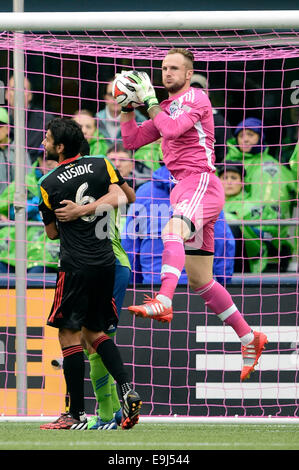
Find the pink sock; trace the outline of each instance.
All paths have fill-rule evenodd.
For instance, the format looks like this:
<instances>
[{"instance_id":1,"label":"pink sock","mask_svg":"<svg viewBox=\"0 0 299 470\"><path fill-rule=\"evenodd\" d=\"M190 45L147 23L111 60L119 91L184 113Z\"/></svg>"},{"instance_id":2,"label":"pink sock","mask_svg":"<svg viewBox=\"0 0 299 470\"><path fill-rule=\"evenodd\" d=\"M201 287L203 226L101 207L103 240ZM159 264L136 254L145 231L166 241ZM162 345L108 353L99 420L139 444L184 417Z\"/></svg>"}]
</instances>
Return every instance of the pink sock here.
<instances>
[{"instance_id":1,"label":"pink sock","mask_svg":"<svg viewBox=\"0 0 299 470\"><path fill-rule=\"evenodd\" d=\"M183 240L181 237L175 234L168 234L163 237L164 247L162 257L161 280L162 282L159 294L167 297L170 299L172 299L174 295L176 287L185 263L185 254Z\"/></svg>"},{"instance_id":2,"label":"pink sock","mask_svg":"<svg viewBox=\"0 0 299 470\"><path fill-rule=\"evenodd\" d=\"M195 290L195 292L199 294L206 304L219 318L222 321L227 325L231 326L235 331L237 335L241 338L251 333L251 328L238 310L235 304L233 303L232 298L228 291L220 284L217 281L213 280L204 286Z\"/></svg>"}]
</instances>

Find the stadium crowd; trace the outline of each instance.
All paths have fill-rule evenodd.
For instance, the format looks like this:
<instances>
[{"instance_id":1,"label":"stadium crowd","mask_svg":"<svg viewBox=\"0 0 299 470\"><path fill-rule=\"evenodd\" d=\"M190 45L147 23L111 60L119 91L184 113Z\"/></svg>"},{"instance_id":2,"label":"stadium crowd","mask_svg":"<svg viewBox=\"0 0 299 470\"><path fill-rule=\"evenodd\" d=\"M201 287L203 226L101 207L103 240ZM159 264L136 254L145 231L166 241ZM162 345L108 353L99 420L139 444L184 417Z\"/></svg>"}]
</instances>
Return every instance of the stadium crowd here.
<instances>
[{"instance_id":1,"label":"stadium crowd","mask_svg":"<svg viewBox=\"0 0 299 470\"><path fill-rule=\"evenodd\" d=\"M216 173L220 178L224 187L226 200L224 208L216 224L214 274L221 283L230 283L234 273L285 272L292 269L292 258L297 252L296 236L287 221L292 218L297 206L298 190L298 144L295 140L297 129L282 142L282 148L286 149L283 158L278 158L267 143L267 128L261 120L250 114L235 127L231 126L220 109L213 108L215 131L215 159ZM146 284L159 283L162 252L161 232L171 212L169 194L174 182L163 162L160 140L140 148L134 152L128 150L123 146L120 129L120 118L121 108L112 96L113 77L107 82L103 97L103 107L95 115L90 109L79 109L70 117L81 125L88 147L88 154L107 156L130 186L136 191L136 202L128 206L118 220L123 248L127 251L132 267L131 281ZM26 116L26 142L27 154L25 159L27 196L27 270L51 272L57 268L59 246L44 235L43 228L29 223L42 221L38 212L37 183L40 176L55 166L55 161L45 163L41 146L47 126L53 115L37 108L33 102L32 85L27 77L24 84ZM0 265L1 272L13 272L15 264L14 222L14 83L11 77L6 90L6 105L0 108ZM203 74L194 73L190 86L202 88L209 95L207 79ZM137 123L141 123L147 119L140 108L135 111ZM187 278L183 271L179 284L186 284Z\"/></svg>"}]
</instances>

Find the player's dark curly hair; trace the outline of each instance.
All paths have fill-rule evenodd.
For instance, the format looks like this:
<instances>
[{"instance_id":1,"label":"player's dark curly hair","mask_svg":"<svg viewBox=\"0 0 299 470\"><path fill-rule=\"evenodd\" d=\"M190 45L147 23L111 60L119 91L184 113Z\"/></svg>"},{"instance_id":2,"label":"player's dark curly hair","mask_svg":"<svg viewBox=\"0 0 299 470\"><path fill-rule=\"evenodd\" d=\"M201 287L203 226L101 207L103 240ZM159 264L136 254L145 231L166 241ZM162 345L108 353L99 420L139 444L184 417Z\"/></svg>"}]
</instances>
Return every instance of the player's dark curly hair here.
<instances>
[{"instance_id":1,"label":"player's dark curly hair","mask_svg":"<svg viewBox=\"0 0 299 470\"><path fill-rule=\"evenodd\" d=\"M48 123L48 128L51 132L52 136L54 140L54 145L64 144L64 152L63 152L65 159L74 157L80 153L81 145L84 140L84 136L80 125L76 122L71 119L67 118L54 118Z\"/></svg>"}]
</instances>

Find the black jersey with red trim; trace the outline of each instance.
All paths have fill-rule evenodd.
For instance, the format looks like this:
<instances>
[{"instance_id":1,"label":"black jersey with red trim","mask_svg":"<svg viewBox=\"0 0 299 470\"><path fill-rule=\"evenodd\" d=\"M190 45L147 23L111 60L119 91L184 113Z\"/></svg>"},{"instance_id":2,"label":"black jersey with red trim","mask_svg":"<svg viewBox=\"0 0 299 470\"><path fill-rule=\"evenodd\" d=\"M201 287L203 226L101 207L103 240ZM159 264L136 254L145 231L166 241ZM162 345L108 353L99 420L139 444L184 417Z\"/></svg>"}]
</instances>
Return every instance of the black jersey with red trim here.
<instances>
[{"instance_id":1,"label":"black jersey with red trim","mask_svg":"<svg viewBox=\"0 0 299 470\"><path fill-rule=\"evenodd\" d=\"M101 266L110 265L116 262L109 234L109 215L97 216L93 215L80 218L74 221L65 223L57 221L54 211L63 206L59 203L63 200L71 200L79 204L85 204L93 202L108 193L109 186L114 183L119 184L119 174L109 160L102 156L86 156L82 157L79 155L71 159L65 160L57 167L45 175L39 180L40 196L39 207L45 226L54 221L58 224L60 243L60 269L81 269L87 266Z\"/></svg>"}]
</instances>

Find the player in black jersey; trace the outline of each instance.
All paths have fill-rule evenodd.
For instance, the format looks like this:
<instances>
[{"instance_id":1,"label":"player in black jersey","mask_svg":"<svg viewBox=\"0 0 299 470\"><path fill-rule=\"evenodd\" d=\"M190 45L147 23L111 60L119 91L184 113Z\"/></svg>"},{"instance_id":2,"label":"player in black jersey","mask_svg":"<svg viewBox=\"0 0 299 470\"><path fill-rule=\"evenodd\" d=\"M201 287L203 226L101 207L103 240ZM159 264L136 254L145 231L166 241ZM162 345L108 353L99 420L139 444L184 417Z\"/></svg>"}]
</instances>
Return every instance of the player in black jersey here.
<instances>
[{"instance_id":1,"label":"player in black jersey","mask_svg":"<svg viewBox=\"0 0 299 470\"><path fill-rule=\"evenodd\" d=\"M123 400L123 412L122 429L128 429L137 424L142 403L138 394L132 389L123 365L119 351L112 339L104 333L118 320L113 297L115 258L109 236L107 211L126 201L126 197L118 184L118 176L113 166L106 158L93 156L82 157L79 152L84 137L80 126L72 120L56 118L50 122L43 144L47 155L57 156L59 166L39 180L41 198L39 206L47 234L51 239L60 238L60 263L53 303L47 324L59 329L59 339L62 350L64 375L70 398L70 412L62 414L55 422L42 425L40 429L87 429L87 421L84 409L84 355L81 343L81 334L86 342L92 346L101 357L107 369L119 385ZM72 202L77 204L79 218L70 222L58 221L55 216L56 209Z\"/></svg>"}]
</instances>

